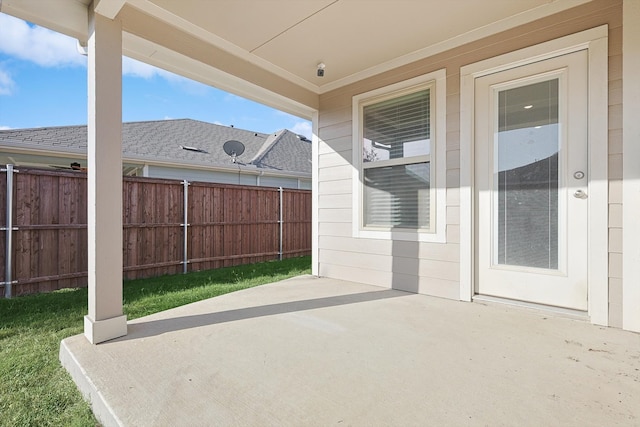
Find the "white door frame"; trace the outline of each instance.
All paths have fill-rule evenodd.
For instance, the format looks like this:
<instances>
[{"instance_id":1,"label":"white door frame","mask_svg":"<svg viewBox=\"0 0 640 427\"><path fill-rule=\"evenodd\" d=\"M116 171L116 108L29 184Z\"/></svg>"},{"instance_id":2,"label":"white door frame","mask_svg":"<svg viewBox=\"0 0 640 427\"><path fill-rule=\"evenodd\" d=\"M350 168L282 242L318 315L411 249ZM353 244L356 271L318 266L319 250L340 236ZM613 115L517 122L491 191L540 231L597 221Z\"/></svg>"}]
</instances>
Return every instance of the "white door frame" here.
<instances>
[{"instance_id":1,"label":"white door frame","mask_svg":"<svg viewBox=\"0 0 640 427\"><path fill-rule=\"evenodd\" d=\"M640 210L640 165L637 160L640 156L640 147L637 142L640 135L640 123L637 118L640 110L640 81L637 76L640 75L640 25L640 2L633 0L623 0L623 80L624 84L623 99L623 198L622 202L623 220L622 228L627 236L640 236L640 223L637 218ZM623 270L622 293L623 299L622 316L622 325L623 329L640 332L640 311L637 307L640 303L640 238L623 238L622 258Z\"/></svg>"},{"instance_id":2,"label":"white door frame","mask_svg":"<svg viewBox=\"0 0 640 427\"><path fill-rule=\"evenodd\" d=\"M588 237L588 313L592 323L608 326L608 174L607 170L608 148L608 65L607 57L608 25L598 27L461 67L460 138L460 300L472 301L475 287L474 186L474 128L475 78L588 48L589 107L588 112L588 145L589 157L588 208L589 214Z\"/></svg>"}]
</instances>

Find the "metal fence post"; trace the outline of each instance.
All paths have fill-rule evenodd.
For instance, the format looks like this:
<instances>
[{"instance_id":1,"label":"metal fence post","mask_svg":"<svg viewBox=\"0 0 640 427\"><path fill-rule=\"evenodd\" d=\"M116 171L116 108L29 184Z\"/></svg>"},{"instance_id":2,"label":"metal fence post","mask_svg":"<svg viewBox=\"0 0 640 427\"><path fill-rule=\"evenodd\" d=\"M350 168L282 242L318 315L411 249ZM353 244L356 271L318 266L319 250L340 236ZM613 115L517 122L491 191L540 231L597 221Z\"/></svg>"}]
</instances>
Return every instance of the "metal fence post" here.
<instances>
[{"instance_id":1,"label":"metal fence post","mask_svg":"<svg viewBox=\"0 0 640 427\"><path fill-rule=\"evenodd\" d=\"M18 229L13 227L13 173L18 171L13 169L13 164L7 164L5 169L0 170L7 173L6 182L6 227L2 227L1 229L6 231L6 243L5 247L6 251L5 258L5 282L3 282L5 290L5 298L10 299L12 296L12 284L17 282L12 280L12 257L13 253L12 246L12 231Z\"/></svg>"},{"instance_id":2,"label":"metal fence post","mask_svg":"<svg viewBox=\"0 0 640 427\"><path fill-rule=\"evenodd\" d=\"M280 210L279 217L279 260L283 260L283 188L279 186L279 201L280 207L279 212Z\"/></svg>"},{"instance_id":3,"label":"metal fence post","mask_svg":"<svg viewBox=\"0 0 640 427\"><path fill-rule=\"evenodd\" d=\"M183 228L183 274L187 273L188 257L188 201L188 192L189 182L185 180L182 183L184 188L183 192L184 196L183 201L183 211L184 217L182 226Z\"/></svg>"}]
</instances>

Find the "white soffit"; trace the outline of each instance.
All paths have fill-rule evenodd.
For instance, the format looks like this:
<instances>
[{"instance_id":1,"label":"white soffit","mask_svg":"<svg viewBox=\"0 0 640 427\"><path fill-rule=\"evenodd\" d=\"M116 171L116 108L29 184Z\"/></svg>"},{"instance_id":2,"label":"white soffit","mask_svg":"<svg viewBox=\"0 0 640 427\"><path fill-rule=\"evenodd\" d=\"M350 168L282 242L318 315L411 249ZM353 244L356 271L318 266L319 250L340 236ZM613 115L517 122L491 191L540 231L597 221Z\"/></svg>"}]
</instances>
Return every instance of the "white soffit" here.
<instances>
[{"instance_id":1,"label":"white soffit","mask_svg":"<svg viewBox=\"0 0 640 427\"><path fill-rule=\"evenodd\" d=\"M88 5L92 0L64 0L54 1L32 0L0 0L0 12L19 18L81 40L86 42L88 30Z\"/></svg>"},{"instance_id":2,"label":"white soffit","mask_svg":"<svg viewBox=\"0 0 640 427\"><path fill-rule=\"evenodd\" d=\"M472 41L590 1L584 0L292 0L98 0L96 8L108 17L130 7L229 53L239 59L308 91L321 94L368 77ZM90 0L0 0L0 11L86 41L87 9ZM131 56L144 60L154 47L136 43L143 50L138 52L125 41L125 50ZM327 65L324 77L316 77L316 66L320 61ZM168 54L162 63L172 62Z\"/></svg>"},{"instance_id":3,"label":"white soffit","mask_svg":"<svg viewBox=\"0 0 640 427\"><path fill-rule=\"evenodd\" d=\"M590 0L458 0L454 1L428 0L367 1L361 0L273 0L269 1L231 0L204 1L196 0L127 0L129 4L176 26L269 71L276 73L296 84L319 93L323 93L370 76L414 61L479 38L585 3ZM320 61L326 64L325 77L316 77L316 66Z\"/></svg>"}]
</instances>

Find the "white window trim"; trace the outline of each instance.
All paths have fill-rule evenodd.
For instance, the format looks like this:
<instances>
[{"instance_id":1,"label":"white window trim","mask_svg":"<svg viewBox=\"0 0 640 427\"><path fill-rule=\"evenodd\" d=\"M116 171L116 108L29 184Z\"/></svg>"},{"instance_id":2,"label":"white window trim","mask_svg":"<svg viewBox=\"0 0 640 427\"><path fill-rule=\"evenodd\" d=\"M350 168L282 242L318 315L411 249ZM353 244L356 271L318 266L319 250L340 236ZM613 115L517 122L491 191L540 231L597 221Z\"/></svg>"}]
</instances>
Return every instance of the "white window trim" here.
<instances>
[{"instance_id":1,"label":"white window trim","mask_svg":"<svg viewBox=\"0 0 640 427\"><path fill-rule=\"evenodd\" d=\"M352 236L359 238L386 239L426 242L435 242L442 243L446 242L446 69L441 69L424 75L354 96L352 102L352 116L353 120L352 135L353 171L352 204ZM360 146L361 122L360 107L362 103L369 99L404 90L430 82L434 84L431 94L434 98L433 103L435 107L432 112L431 147L430 157L432 165L435 169L435 186L434 190L435 214L432 220L436 222L433 231L407 230L378 230L364 229L362 224L363 210L361 177L362 165L362 151Z\"/></svg>"}]
</instances>

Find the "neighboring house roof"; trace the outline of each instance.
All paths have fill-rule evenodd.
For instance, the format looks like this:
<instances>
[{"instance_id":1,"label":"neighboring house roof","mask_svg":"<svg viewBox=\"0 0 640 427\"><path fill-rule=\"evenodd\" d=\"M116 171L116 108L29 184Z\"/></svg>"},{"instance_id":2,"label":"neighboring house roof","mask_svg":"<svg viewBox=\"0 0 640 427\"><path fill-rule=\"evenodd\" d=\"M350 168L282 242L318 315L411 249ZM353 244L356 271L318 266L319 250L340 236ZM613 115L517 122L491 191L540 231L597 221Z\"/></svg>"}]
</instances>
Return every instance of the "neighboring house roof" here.
<instances>
[{"instance_id":1,"label":"neighboring house roof","mask_svg":"<svg viewBox=\"0 0 640 427\"><path fill-rule=\"evenodd\" d=\"M306 174L311 174L311 141L286 129L270 134L261 133L189 119L167 120L123 123L123 161L153 162L167 164L209 167L232 167L231 158L223 151L223 144L230 140L237 140L244 144L245 150L243 154L237 157L237 162L247 168L265 169ZM87 154L87 126L62 126L41 128L0 130L0 150L10 148L52 153Z\"/></svg>"}]
</instances>

